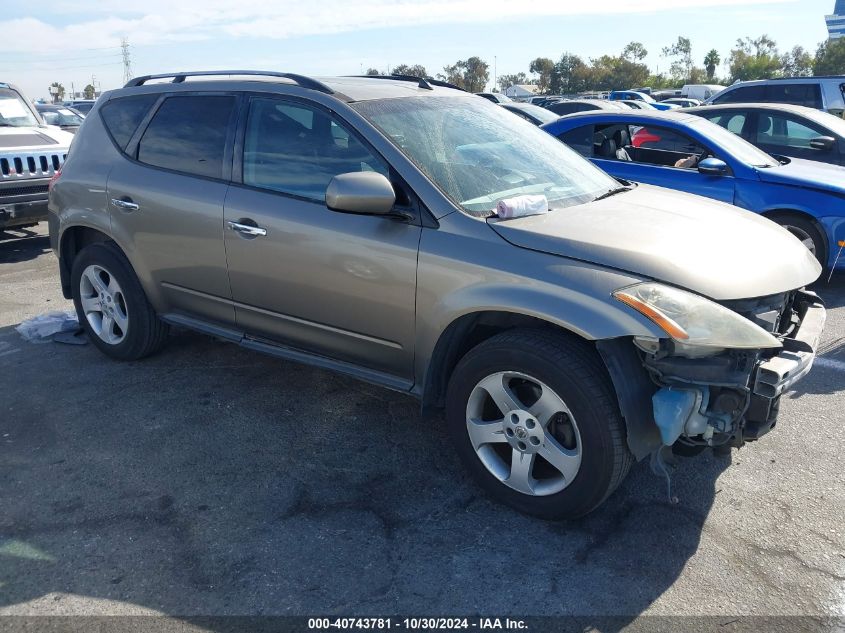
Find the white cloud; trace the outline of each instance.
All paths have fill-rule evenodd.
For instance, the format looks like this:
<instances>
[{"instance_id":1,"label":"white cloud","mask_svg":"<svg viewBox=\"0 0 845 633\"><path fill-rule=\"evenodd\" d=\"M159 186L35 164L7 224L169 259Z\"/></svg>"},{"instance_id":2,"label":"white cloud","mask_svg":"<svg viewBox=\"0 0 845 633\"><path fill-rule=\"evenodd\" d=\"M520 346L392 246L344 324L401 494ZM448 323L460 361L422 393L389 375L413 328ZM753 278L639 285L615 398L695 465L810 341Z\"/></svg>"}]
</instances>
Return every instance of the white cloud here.
<instances>
[{"instance_id":1,"label":"white cloud","mask_svg":"<svg viewBox=\"0 0 845 633\"><path fill-rule=\"evenodd\" d=\"M796 2L797 0L606 0L594 3L568 2L561 0L537 0L529 4L507 0L318 0L308 5L300 0L181 0L147 0L142 3L121 3L103 0L80 0L73 2L43 2L38 5L39 12L69 19L65 26L56 26L34 17L0 20L0 52L17 52L33 49L33 43L42 43L54 50L81 51L117 45L121 37L128 36L133 44L145 45L226 37L280 39L303 35L327 34L398 26L490 22L519 18L551 16L619 14L673 10L685 8L731 6Z\"/></svg>"}]
</instances>

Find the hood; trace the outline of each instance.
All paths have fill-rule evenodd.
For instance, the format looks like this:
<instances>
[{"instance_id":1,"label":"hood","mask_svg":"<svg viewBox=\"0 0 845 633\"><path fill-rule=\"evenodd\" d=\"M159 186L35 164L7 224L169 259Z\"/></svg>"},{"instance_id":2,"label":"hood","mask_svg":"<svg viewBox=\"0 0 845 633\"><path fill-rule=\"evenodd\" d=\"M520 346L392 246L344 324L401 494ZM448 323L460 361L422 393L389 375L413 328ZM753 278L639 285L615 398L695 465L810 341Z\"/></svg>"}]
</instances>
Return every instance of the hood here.
<instances>
[{"instance_id":1,"label":"hood","mask_svg":"<svg viewBox=\"0 0 845 633\"><path fill-rule=\"evenodd\" d=\"M757 173L762 181L772 183L801 187L816 190L827 191L845 196L845 167L826 163L795 158L791 158L788 164L770 168L757 168Z\"/></svg>"},{"instance_id":2,"label":"hood","mask_svg":"<svg viewBox=\"0 0 845 633\"><path fill-rule=\"evenodd\" d=\"M507 241L521 247L607 266L642 275L690 290L719 301L772 295L805 286L820 276L822 268L810 252L786 230L759 215L710 199L647 185L639 185L636 189L615 195L600 201L553 211L547 214L508 220L489 219L490 226Z\"/></svg>"},{"instance_id":3,"label":"hood","mask_svg":"<svg viewBox=\"0 0 845 633\"><path fill-rule=\"evenodd\" d=\"M28 148L46 148L54 151L63 147L67 149L74 136L54 126L43 126L41 127L0 127L0 151Z\"/></svg>"}]
</instances>

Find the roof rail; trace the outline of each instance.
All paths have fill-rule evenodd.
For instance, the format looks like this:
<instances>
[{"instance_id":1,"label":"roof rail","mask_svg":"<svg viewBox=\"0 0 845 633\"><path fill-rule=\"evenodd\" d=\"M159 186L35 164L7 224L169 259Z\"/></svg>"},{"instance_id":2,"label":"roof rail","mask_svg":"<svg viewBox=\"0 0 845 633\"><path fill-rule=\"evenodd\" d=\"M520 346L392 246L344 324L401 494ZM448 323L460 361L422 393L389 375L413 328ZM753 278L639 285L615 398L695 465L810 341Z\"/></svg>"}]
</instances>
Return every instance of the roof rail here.
<instances>
[{"instance_id":1,"label":"roof rail","mask_svg":"<svg viewBox=\"0 0 845 633\"><path fill-rule=\"evenodd\" d=\"M411 75L390 74L392 75L358 75L357 77L376 79L387 79L403 81L410 81L417 82L419 87L424 89L433 90L433 86L445 87L463 91L464 89L448 82L427 77L423 77Z\"/></svg>"},{"instance_id":2,"label":"roof rail","mask_svg":"<svg viewBox=\"0 0 845 633\"><path fill-rule=\"evenodd\" d=\"M208 76L230 76L234 75L282 78L292 80L297 86L330 94L334 94L333 90L326 85L314 79L298 74L269 71L243 70L223 70L219 71L192 71L147 75L134 78L127 82L124 87L135 87L144 85L148 80L173 78L171 83L183 83L187 77Z\"/></svg>"}]
</instances>

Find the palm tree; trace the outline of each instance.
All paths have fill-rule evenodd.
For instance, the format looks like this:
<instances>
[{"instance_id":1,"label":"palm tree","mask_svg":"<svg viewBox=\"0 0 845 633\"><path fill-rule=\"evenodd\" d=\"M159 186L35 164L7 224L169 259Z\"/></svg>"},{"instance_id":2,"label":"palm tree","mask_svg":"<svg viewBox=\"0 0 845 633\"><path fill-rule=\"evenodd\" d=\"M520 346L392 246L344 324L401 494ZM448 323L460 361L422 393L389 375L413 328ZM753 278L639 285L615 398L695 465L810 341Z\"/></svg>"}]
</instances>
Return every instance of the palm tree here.
<instances>
[{"instance_id":1,"label":"palm tree","mask_svg":"<svg viewBox=\"0 0 845 633\"><path fill-rule=\"evenodd\" d=\"M720 55L716 49L711 49L704 58L704 63L707 73L708 80L712 81L717 67L721 61Z\"/></svg>"},{"instance_id":2,"label":"palm tree","mask_svg":"<svg viewBox=\"0 0 845 633\"><path fill-rule=\"evenodd\" d=\"M65 94L65 90L63 86L58 82L53 82L50 87L57 89L54 91L50 90L53 97L54 103L60 103L63 99Z\"/></svg>"}]
</instances>

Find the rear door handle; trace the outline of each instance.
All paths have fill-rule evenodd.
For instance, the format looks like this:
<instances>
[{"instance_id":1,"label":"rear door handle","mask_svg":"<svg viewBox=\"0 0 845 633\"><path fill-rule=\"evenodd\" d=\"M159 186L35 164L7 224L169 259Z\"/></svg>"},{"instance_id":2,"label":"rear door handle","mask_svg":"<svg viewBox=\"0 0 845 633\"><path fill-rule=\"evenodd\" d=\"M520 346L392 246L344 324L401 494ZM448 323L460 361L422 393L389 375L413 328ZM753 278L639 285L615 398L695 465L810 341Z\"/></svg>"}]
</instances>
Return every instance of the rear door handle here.
<instances>
[{"instance_id":1,"label":"rear door handle","mask_svg":"<svg viewBox=\"0 0 845 633\"><path fill-rule=\"evenodd\" d=\"M228 221L227 224L230 229L243 235L251 237L266 236L267 234L267 229L257 226L245 224L233 221Z\"/></svg>"},{"instance_id":2,"label":"rear door handle","mask_svg":"<svg viewBox=\"0 0 845 633\"><path fill-rule=\"evenodd\" d=\"M122 210L127 211L136 211L140 209L139 205L129 200L121 199L111 199L112 205Z\"/></svg>"}]
</instances>

